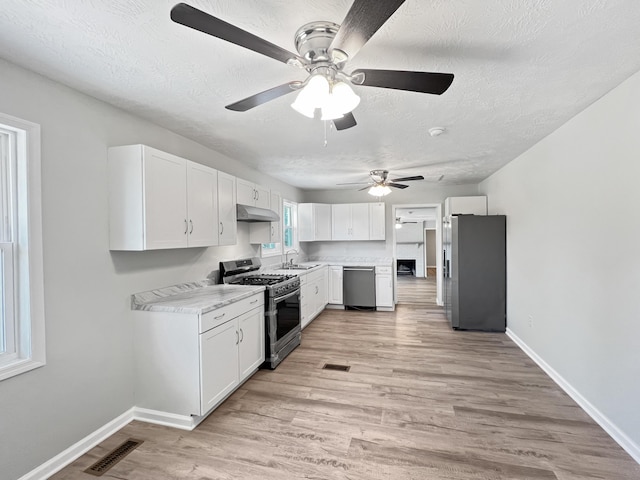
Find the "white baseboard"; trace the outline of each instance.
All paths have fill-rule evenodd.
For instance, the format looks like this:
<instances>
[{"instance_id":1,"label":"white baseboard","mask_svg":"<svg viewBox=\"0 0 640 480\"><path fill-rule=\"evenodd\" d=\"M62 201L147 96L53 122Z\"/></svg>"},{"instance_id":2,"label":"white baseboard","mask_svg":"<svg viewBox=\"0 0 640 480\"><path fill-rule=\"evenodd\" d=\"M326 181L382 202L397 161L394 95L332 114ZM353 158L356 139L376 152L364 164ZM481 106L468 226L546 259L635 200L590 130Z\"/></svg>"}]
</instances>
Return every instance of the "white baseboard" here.
<instances>
[{"instance_id":1,"label":"white baseboard","mask_svg":"<svg viewBox=\"0 0 640 480\"><path fill-rule=\"evenodd\" d=\"M93 432L84 438L30 472L19 478L19 480L46 480L51 476L115 433L134 419L134 407L127 411L102 427Z\"/></svg>"},{"instance_id":2,"label":"white baseboard","mask_svg":"<svg viewBox=\"0 0 640 480\"><path fill-rule=\"evenodd\" d=\"M134 407L134 417L133 419L145 422L191 431L197 426L204 417L196 417L174 414L166 412L142 408Z\"/></svg>"},{"instance_id":3,"label":"white baseboard","mask_svg":"<svg viewBox=\"0 0 640 480\"><path fill-rule=\"evenodd\" d=\"M539 356L521 339L507 327L506 332L507 336L512 340L553 380L598 424L640 465L640 446L633 441L622 431L605 415L601 412L593 405L568 382Z\"/></svg>"}]
</instances>

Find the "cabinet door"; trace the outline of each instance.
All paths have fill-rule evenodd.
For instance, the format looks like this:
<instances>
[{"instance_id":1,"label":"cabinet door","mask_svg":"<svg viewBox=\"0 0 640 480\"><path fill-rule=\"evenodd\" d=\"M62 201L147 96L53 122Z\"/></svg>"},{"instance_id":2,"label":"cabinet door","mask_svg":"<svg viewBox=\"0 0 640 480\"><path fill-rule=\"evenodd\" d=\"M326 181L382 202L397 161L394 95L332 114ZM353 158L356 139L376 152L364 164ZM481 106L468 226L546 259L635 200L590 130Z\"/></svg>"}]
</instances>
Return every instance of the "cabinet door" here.
<instances>
[{"instance_id":1,"label":"cabinet door","mask_svg":"<svg viewBox=\"0 0 640 480\"><path fill-rule=\"evenodd\" d=\"M253 183L236 177L237 199L238 204L246 205L255 206L256 198L256 192Z\"/></svg>"},{"instance_id":2,"label":"cabinet door","mask_svg":"<svg viewBox=\"0 0 640 480\"><path fill-rule=\"evenodd\" d=\"M329 277L328 286L329 290L328 295L328 304L334 304L339 305L343 304L343 270L342 266L329 266Z\"/></svg>"},{"instance_id":3,"label":"cabinet door","mask_svg":"<svg viewBox=\"0 0 640 480\"><path fill-rule=\"evenodd\" d=\"M230 392L235 388L239 380L238 376L239 368L238 352L239 334L237 327L237 322L233 320L210 330L200 335L200 392L201 398L200 404L201 408L200 415L204 414L216 405Z\"/></svg>"},{"instance_id":4,"label":"cabinet door","mask_svg":"<svg viewBox=\"0 0 640 480\"><path fill-rule=\"evenodd\" d=\"M262 208L271 209L271 204L270 191L269 189L259 185L254 185L255 195L255 206Z\"/></svg>"},{"instance_id":5,"label":"cabinet door","mask_svg":"<svg viewBox=\"0 0 640 480\"><path fill-rule=\"evenodd\" d=\"M282 204L282 200L280 194L275 192L270 192L270 209L276 213L281 218L283 214ZM282 224L281 222L271 222L271 242L267 243L277 243L281 242Z\"/></svg>"},{"instance_id":6,"label":"cabinet door","mask_svg":"<svg viewBox=\"0 0 640 480\"><path fill-rule=\"evenodd\" d=\"M187 197L186 160L145 146L143 150L144 160L144 222L145 250L183 247L187 246L188 221L187 216Z\"/></svg>"},{"instance_id":7,"label":"cabinet door","mask_svg":"<svg viewBox=\"0 0 640 480\"><path fill-rule=\"evenodd\" d=\"M299 241L315 241L315 221L313 211L314 213L314 204L298 204L298 225Z\"/></svg>"},{"instance_id":8,"label":"cabinet door","mask_svg":"<svg viewBox=\"0 0 640 480\"><path fill-rule=\"evenodd\" d=\"M360 203L358 204L351 204L351 231L350 240L369 240L369 230L370 226L369 215L369 203Z\"/></svg>"},{"instance_id":9,"label":"cabinet door","mask_svg":"<svg viewBox=\"0 0 640 480\"><path fill-rule=\"evenodd\" d=\"M370 225L369 240L386 240L385 231L385 203L369 203Z\"/></svg>"},{"instance_id":10,"label":"cabinet door","mask_svg":"<svg viewBox=\"0 0 640 480\"><path fill-rule=\"evenodd\" d=\"M188 246L212 246L218 244L218 210L217 187L217 170L192 162L187 162L187 196L189 223Z\"/></svg>"},{"instance_id":11,"label":"cabinet door","mask_svg":"<svg viewBox=\"0 0 640 480\"><path fill-rule=\"evenodd\" d=\"M240 340L239 347L239 378L241 382L252 373L264 362L265 354L265 340L264 333L265 323L263 306L252 310L240 316L238 320Z\"/></svg>"},{"instance_id":12,"label":"cabinet door","mask_svg":"<svg viewBox=\"0 0 640 480\"><path fill-rule=\"evenodd\" d=\"M301 282L301 301L300 305L301 315L301 327L305 328L307 324L311 321L311 317L313 312L313 293L315 289L312 283L306 274L300 276Z\"/></svg>"},{"instance_id":13,"label":"cabinet door","mask_svg":"<svg viewBox=\"0 0 640 480\"><path fill-rule=\"evenodd\" d=\"M331 205L325 204L315 204L315 221L314 230L315 240L322 241L332 240L332 210Z\"/></svg>"},{"instance_id":14,"label":"cabinet door","mask_svg":"<svg viewBox=\"0 0 640 480\"><path fill-rule=\"evenodd\" d=\"M393 307L393 292L392 275L388 274L376 274L376 306L383 307Z\"/></svg>"},{"instance_id":15,"label":"cabinet door","mask_svg":"<svg viewBox=\"0 0 640 480\"><path fill-rule=\"evenodd\" d=\"M218 209L219 213L218 224L218 231L219 245L232 245L236 244L237 238L237 231L236 192L236 182L235 177L226 174L222 172L218 172Z\"/></svg>"},{"instance_id":16,"label":"cabinet door","mask_svg":"<svg viewBox=\"0 0 640 480\"><path fill-rule=\"evenodd\" d=\"M328 271L327 267L322 267L319 272L318 283L318 314L322 312L325 308L328 302Z\"/></svg>"},{"instance_id":17,"label":"cabinet door","mask_svg":"<svg viewBox=\"0 0 640 480\"><path fill-rule=\"evenodd\" d=\"M351 204L332 204L331 208L332 240L350 240L351 226Z\"/></svg>"}]
</instances>

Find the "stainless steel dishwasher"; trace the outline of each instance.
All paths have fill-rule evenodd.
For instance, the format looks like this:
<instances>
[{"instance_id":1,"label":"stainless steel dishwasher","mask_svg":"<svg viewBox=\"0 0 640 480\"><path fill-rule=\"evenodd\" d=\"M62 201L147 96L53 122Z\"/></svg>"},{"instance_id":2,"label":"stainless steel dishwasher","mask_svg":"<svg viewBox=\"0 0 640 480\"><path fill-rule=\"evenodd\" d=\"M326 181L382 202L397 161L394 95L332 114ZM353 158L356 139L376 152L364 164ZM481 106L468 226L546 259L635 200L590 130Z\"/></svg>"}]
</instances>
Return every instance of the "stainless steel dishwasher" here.
<instances>
[{"instance_id":1,"label":"stainless steel dishwasher","mask_svg":"<svg viewBox=\"0 0 640 480\"><path fill-rule=\"evenodd\" d=\"M375 285L375 267L361 266L345 266L343 269L343 300L345 307L371 307L375 308L376 304Z\"/></svg>"}]
</instances>

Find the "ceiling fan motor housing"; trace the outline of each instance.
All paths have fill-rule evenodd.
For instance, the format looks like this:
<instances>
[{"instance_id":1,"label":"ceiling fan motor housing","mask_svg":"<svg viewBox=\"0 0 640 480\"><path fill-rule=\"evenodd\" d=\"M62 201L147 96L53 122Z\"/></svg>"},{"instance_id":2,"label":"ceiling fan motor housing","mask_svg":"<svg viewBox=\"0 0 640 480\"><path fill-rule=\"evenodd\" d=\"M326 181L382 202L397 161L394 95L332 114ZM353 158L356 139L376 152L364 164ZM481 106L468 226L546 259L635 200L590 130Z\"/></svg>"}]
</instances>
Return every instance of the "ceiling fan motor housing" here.
<instances>
[{"instance_id":1,"label":"ceiling fan motor housing","mask_svg":"<svg viewBox=\"0 0 640 480\"><path fill-rule=\"evenodd\" d=\"M312 64L320 62L325 62L332 63L329 51L330 46L341 25L326 21L317 21L308 23L299 28L295 35L295 46L300 56Z\"/></svg>"}]
</instances>

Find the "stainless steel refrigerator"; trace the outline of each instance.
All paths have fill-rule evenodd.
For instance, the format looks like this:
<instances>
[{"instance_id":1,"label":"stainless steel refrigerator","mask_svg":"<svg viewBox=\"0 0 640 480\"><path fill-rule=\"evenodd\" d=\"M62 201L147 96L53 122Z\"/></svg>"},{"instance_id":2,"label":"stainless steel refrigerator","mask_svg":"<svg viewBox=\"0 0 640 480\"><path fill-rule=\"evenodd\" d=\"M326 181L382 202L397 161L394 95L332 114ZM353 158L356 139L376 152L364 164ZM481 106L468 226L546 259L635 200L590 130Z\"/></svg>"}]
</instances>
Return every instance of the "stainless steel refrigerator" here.
<instances>
[{"instance_id":1,"label":"stainless steel refrigerator","mask_svg":"<svg viewBox=\"0 0 640 480\"><path fill-rule=\"evenodd\" d=\"M452 329L504 332L506 328L506 217L502 215L460 215L445 218L443 226L444 280L444 296L446 314Z\"/></svg>"}]
</instances>

